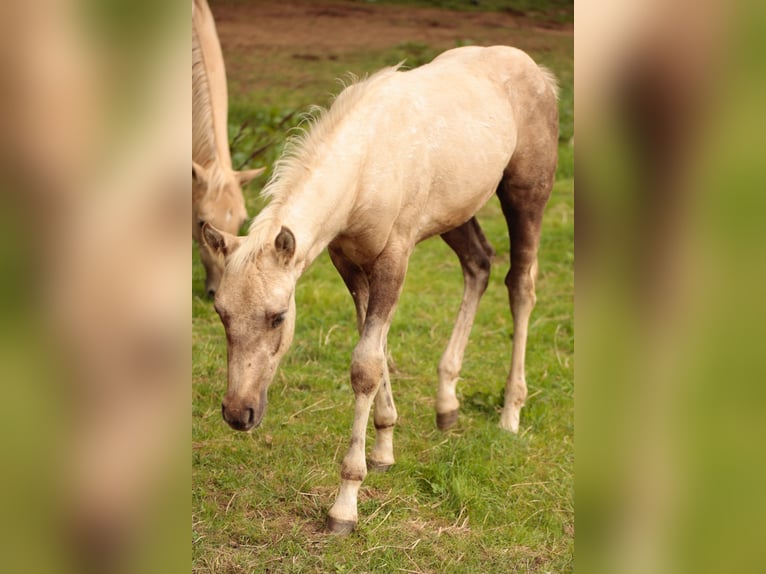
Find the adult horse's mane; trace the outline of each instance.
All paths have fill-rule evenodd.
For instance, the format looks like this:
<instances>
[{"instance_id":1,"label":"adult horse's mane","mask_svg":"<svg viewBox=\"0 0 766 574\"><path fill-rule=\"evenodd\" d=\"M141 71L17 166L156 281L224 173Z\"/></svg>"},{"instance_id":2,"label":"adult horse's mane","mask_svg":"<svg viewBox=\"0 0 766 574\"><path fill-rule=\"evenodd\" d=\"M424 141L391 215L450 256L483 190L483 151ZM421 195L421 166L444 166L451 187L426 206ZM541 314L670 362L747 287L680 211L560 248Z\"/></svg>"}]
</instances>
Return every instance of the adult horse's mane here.
<instances>
[{"instance_id":1,"label":"adult horse's mane","mask_svg":"<svg viewBox=\"0 0 766 574\"><path fill-rule=\"evenodd\" d=\"M198 133L202 136L193 139L192 157L215 157L215 137L214 133L210 86L205 67L205 59L195 26L192 31L192 65L193 107L192 111L195 123L200 129Z\"/></svg>"},{"instance_id":2,"label":"adult horse's mane","mask_svg":"<svg viewBox=\"0 0 766 574\"><path fill-rule=\"evenodd\" d=\"M214 190L217 195L224 189L226 181L226 173L219 167L219 162L213 161L217 154L217 144L215 134L215 121L210 84L205 66L205 55L195 27L193 25L192 64L192 85L193 89L192 112L196 128L193 139L192 158L206 158L201 163L204 167L208 167L209 189Z\"/></svg>"},{"instance_id":3,"label":"adult horse's mane","mask_svg":"<svg viewBox=\"0 0 766 574\"><path fill-rule=\"evenodd\" d=\"M318 159L324 146L343 119L364 97L374 84L396 72L401 67L401 63L385 68L366 78L358 79L352 75L348 75L349 83L343 83L344 88L334 101L328 110L315 105L306 113L298 126L292 129L281 157L275 163L272 175L262 191L262 195L270 200L268 206L252 221L247 236L242 245L233 255L230 265L235 269L240 268L247 260L273 241L279 230L275 208L284 203L291 191L297 187Z\"/></svg>"}]
</instances>

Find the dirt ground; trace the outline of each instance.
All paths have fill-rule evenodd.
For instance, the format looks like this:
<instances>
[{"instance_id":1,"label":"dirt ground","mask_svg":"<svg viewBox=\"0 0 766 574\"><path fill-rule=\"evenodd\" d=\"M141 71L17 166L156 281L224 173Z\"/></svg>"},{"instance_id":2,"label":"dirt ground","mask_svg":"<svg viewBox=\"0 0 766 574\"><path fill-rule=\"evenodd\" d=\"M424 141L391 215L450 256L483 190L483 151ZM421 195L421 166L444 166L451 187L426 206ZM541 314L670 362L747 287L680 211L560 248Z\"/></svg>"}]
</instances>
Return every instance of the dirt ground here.
<instances>
[{"instance_id":1,"label":"dirt ground","mask_svg":"<svg viewBox=\"0 0 766 574\"><path fill-rule=\"evenodd\" d=\"M493 41L507 43L514 30L533 30L540 35L572 35L572 25L542 25L509 13L487 12L461 12L446 10L373 4L357 0L309 2L298 0L260 0L252 3L215 3L212 7L224 49L238 50L251 49L261 50L286 49L295 51L344 52L360 49L381 49L404 42L416 40L438 47L453 47L458 40L469 38L482 42Z\"/></svg>"},{"instance_id":2,"label":"dirt ground","mask_svg":"<svg viewBox=\"0 0 766 574\"><path fill-rule=\"evenodd\" d=\"M262 104L285 104L285 91L308 89L313 100L333 88L333 80L347 71L366 73L378 68L364 69L364 55L381 53L410 44L425 45L431 50L440 51L462 44L490 45L495 44L514 45L534 55L571 51L573 32L572 25L550 24L506 12L467 12L393 5L379 5L360 0L255 0L251 2L225 1L211 3L225 57L230 86L230 96L244 98L256 93Z\"/></svg>"}]
</instances>

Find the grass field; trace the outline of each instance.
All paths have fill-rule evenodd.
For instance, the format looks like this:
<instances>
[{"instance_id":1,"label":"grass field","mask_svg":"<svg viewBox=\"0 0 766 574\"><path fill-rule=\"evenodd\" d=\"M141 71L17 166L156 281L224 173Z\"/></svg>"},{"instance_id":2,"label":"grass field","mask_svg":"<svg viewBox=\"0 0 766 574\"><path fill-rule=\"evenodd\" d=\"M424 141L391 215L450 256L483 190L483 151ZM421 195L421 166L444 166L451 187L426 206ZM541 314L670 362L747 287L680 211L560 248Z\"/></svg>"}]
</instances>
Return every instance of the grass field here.
<instances>
[{"instance_id":1,"label":"grass field","mask_svg":"<svg viewBox=\"0 0 766 574\"><path fill-rule=\"evenodd\" d=\"M557 34L534 41L540 48L529 53L556 73L562 82L560 163L557 179L545 217L541 243L537 306L532 316L527 357L528 399L518 437L498 429L502 391L510 360L512 325L503 279L508 267L508 237L498 202L493 198L478 217L497 254L490 285L478 311L458 390L462 403L458 427L444 434L435 427L436 365L449 337L463 288L458 260L438 238L421 244L413 254L405 287L389 337L394 395L399 415L395 436L396 465L386 473L369 473L360 491L359 528L346 539L324 535L322 528L339 483L339 465L349 442L354 400L348 377L350 357L357 335L351 298L326 255L320 257L298 283L296 337L269 391L269 406L262 425L251 434L235 433L222 421L220 405L226 387L226 345L222 326L210 302L204 299L204 272L193 249L193 483L192 568L194 572L311 572L322 573L403 572L560 573L573 571L574 525L573 490L574 434L573 219L572 102L572 36ZM422 64L444 48L416 38L347 56L339 49L333 59L296 58L278 51L253 56L228 43L226 28L219 24L232 90L230 129L235 164L270 165L279 153L286 133L309 103L329 104L328 93L339 89L334 79L349 70L361 75L407 56L411 65ZM280 66L280 78L265 89L248 93L243 70L260 62L267 69ZM250 186L250 214L262 207L256 196L268 174ZM254 72L264 87L269 75ZM496 42L477 33L477 43ZM533 32L523 29L516 37L531 37Z\"/></svg>"}]
</instances>

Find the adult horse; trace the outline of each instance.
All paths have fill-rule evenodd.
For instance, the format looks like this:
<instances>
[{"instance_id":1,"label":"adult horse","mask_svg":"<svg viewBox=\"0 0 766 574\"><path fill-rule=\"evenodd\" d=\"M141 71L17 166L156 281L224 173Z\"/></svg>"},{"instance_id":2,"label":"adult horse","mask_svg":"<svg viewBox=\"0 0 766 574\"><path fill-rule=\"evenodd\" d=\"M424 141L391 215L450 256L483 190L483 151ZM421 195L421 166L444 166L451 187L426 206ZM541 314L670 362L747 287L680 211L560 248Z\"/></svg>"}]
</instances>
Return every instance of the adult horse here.
<instances>
[{"instance_id":1,"label":"adult horse","mask_svg":"<svg viewBox=\"0 0 766 574\"><path fill-rule=\"evenodd\" d=\"M203 223L208 222L229 233L236 234L247 218L247 213L241 187L263 172L264 168L238 172L233 170L228 143L227 126L227 89L224 62L212 14L206 0L193 0L192 25L193 144L192 151L192 223L193 237L200 245L200 257L206 272L206 293L212 297L219 285L223 269L219 261L200 240L200 231Z\"/></svg>"},{"instance_id":2,"label":"adult horse","mask_svg":"<svg viewBox=\"0 0 766 574\"><path fill-rule=\"evenodd\" d=\"M368 459L370 468L385 469L394 463L392 440L396 416L386 359L387 334L402 287L410 255L417 242L438 234L458 254L464 277L464 295L452 336L440 363L436 407L438 427L447 428L455 424L459 405L455 391L464 352L479 300L487 286L493 252L474 215L495 192L507 221L511 243L511 268L506 278L514 324L513 350L500 425L513 433L518 431L520 411L528 394L523 369L528 321L534 304L538 245L543 211L551 191L557 160L558 121L557 90L553 76L521 51L507 46L458 48L445 52L429 64L406 72L391 67L343 90L332 106L304 135L291 143L265 190L272 200L253 222L247 237L235 237L205 224L202 239L225 259L225 271L214 305L225 327L228 344L228 389L222 404L223 418L236 430L248 430L260 424L265 410L267 390L280 360L292 341L295 317L294 289L298 278L325 247L355 301L360 339L353 352L350 377L356 401L350 447L342 463L340 491L327 519L330 532L348 533L357 522L357 492L368 470L365 461L365 431L373 400L376 440Z\"/></svg>"}]
</instances>

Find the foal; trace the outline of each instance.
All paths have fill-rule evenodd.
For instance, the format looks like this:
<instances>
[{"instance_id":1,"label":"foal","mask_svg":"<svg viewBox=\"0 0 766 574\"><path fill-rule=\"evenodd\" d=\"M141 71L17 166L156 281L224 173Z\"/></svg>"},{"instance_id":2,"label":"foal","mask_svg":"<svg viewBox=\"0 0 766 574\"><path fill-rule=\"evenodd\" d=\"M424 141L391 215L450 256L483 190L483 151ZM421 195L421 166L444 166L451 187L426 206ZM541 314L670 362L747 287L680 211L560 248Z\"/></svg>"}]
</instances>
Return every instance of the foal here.
<instances>
[{"instance_id":1,"label":"foal","mask_svg":"<svg viewBox=\"0 0 766 574\"><path fill-rule=\"evenodd\" d=\"M293 337L295 316L294 291L298 278L325 247L354 299L360 339L353 352L350 376L356 402L350 447L342 463L340 492L327 520L330 532L349 533L357 522L357 492L368 470L365 461L365 431L373 402L376 439L368 459L370 468L386 469L394 463L392 439L396 416L386 359L387 335L414 245L427 238L439 234L458 256L464 274L464 292L454 331L439 365L439 385L436 404L437 424L442 430L455 424L459 405L455 391L465 348L480 298L487 286L493 252L474 215L495 192L499 196L511 240L511 268L506 278L514 324L513 350L500 426L517 433L520 412L527 394L524 365L528 320L535 302L538 245L542 215L552 187L557 160L558 123L557 90L553 76L516 48L500 47L462 47L445 52L428 65L404 72L391 67L343 90L329 111L283 155L265 192L272 200L254 221L247 237L236 237L204 224L202 240L225 259L224 275L214 303L226 330L228 345L228 389L221 406L224 419L236 430L248 430L260 424L265 410L268 386Z\"/></svg>"}]
</instances>

